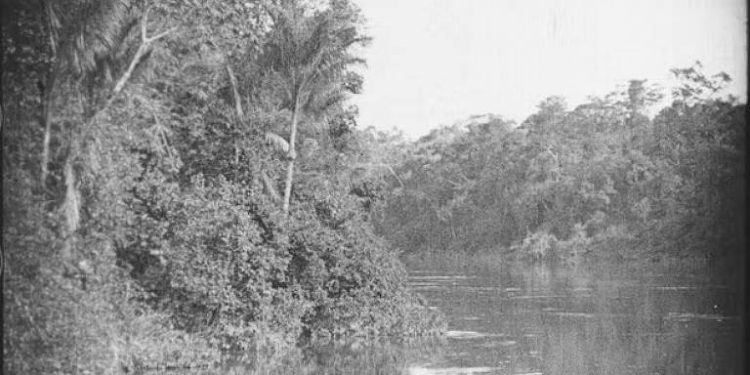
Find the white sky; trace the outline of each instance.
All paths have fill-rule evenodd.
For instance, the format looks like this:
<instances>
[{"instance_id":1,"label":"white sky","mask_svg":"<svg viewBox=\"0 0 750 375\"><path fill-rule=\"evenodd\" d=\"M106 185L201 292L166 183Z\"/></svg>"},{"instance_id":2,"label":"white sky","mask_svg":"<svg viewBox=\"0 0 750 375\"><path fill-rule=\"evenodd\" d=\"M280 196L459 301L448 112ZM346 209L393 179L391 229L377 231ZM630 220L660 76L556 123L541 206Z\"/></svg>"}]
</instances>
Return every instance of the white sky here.
<instances>
[{"instance_id":1,"label":"white sky","mask_svg":"<svg viewBox=\"0 0 750 375\"><path fill-rule=\"evenodd\" d=\"M648 79L650 83L668 84L671 68L685 68L700 60L707 75L725 71L734 79L729 92L746 101L747 66L746 9L744 0L356 0L368 20L368 32L375 40L363 53L368 62L363 93L352 100L360 109L360 127L373 125L380 129L398 128L411 137L421 136L437 126L450 124L474 114L494 113L519 122L535 111L536 105L551 94L565 97L570 107L580 104L590 95L603 95L632 79Z\"/></svg>"}]
</instances>

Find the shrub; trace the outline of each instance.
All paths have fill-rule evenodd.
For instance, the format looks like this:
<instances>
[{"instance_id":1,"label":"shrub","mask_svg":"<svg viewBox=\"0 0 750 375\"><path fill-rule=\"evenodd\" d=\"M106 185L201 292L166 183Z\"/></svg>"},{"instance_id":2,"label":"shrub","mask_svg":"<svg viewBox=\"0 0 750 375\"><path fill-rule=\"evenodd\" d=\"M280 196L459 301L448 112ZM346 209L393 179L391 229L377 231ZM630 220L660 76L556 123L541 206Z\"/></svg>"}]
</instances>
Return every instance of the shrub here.
<instances>
[{"instance_id":1,"label":"shrub","mask_svg":"<svg viewBox=\"0 0 750 375\"><path fill-rule=\"evenodd\" d=\"M300 287L313 306L304 319L306 333L313 337L323 337L397 335L418 335L440 330L440 317L428 310L423 301L411 296L406 289L406 273L395 252L388 248L384 242L372 232L371 226L358 215L350 215L348 219L340 221L328 216L322 220L299 209L296 219L297 225L305 226L291 231L290 243L292 258L290 265L290 275L292 282ZM318 215L330 216L335 210L318 210ZM354 200L345 196L341 200Z\"/></svg>"},{"instance_id":2,"label":"shrub","mask_svg":"<svg viewBox=\"0 0 750 375\"><path fill-rule=\"evenodd\" d=\"M532 260L540 260L549 258L555 255L554 251L558 241L554 235L542 230L528 234L519 245L512 246L512 249L520 251L521 255Z\"/></svg>"},{"instance_id":3,"label":"shrub","mask_svg":"<svg viewBox=\"0 0 750 375\"><path fill-rule=\"evenodd\" d=\"M573 232L569 238L563 241L558 241L556 246L558 257L567 257L574 261L585 254L589 251L592 240L593 239L587 235L586 226L580 223L576 223L573 228Z\"/></svg>"},{"instance_id":4,"label":"shrub","mask_svg":"<svg viewBox=\"0 0 750 375\"><path fill-rule=\"evenodd\" d=\"M3 319L4 373L117 373L123 370L142 367L206 365L218 359L218 353L210 348L207 342L178 331L169 329L166 318L134 300L142 293L123 269L115 265L115 254L106 240L78 239L74 255L79 260L73 263L59 255L63 243L51 229L56 217L47 214L40 204L27 204L22 208L17 206L19 197L28 198L12 189L5 199L6 218L13 218L3 229L3 247L7 261L4 277L3 300L4 304Z\"/></svg>"}]
</instances>

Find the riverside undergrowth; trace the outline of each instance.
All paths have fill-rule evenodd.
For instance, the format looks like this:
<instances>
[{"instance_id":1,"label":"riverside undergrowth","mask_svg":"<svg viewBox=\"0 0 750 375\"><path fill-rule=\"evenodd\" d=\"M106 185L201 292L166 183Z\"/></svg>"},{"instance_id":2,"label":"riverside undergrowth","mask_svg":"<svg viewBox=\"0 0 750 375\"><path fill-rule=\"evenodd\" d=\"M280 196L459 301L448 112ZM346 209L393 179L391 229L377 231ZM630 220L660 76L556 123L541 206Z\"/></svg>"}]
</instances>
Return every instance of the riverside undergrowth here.
<instances>
[{"instance_id":1,"label":"riverside undergrowth","mask_svg":"<svg viewBox=\"0 0 750 375\"><path fill-rule=\"evenodd\" d=\"M437 334L444 327L441 318L407 290L404 271L393 250L373 233L370 207L380 197L367 193L364 185L381 183L378 174L355 174L355 164L367 163L356 121L356 110L345 101L360 90L362 79L351 67L361 60L353 52L369 39L361 33L363 22L358 9L348 1L334 1L315 8L302 1L211 1L203 3L119 1L75 1L67 5L10 1L3 11L3 149L4 367L6 373L117 373L143 369L179 369L212 366L224 355L273 358L305 338ZM283 86L304 75L306 87L290 99Z\"/></svg>"}]
</instances>

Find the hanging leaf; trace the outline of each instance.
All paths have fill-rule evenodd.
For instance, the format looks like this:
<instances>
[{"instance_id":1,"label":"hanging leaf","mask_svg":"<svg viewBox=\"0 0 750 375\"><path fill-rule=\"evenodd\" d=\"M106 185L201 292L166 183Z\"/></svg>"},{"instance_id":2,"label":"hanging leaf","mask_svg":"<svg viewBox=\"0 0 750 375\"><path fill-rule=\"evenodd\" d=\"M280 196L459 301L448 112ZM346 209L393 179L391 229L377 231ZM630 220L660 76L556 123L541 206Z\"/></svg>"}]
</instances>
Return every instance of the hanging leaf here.
<instances>
[{"instance_id":1,"label":"hanging leaf","mask_svg":"<svg viewBox=\"0 0 750 375\"><path fill-rule=\"evenodd\" d=\"M277 151L285 153L289 152L289 143L285 139L278 135L270 132L266 132L265 139L266 143L274 147Z\"/></svg>"}]
</instances>

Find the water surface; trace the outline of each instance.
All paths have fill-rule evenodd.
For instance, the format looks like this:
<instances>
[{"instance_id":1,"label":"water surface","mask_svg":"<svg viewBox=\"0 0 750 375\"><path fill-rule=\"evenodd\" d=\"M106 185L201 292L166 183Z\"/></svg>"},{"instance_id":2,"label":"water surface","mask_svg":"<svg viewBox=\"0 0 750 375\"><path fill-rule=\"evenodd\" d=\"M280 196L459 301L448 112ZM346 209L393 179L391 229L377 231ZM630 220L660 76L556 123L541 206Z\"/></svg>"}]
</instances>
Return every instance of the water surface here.
<instances>
[{"instance_id":1,"label":"water surface","mask_svg":"<svg viewBox=\"0 0 750 375\"><path fill-rule=\"evenodd\" d=\"M531 265L521 263L492 267L442 266L438 270L413 265L410 279L411 285L449 318L449 331L441 354L410 365L405 373L420 374L728 374L737 373L742 335L737 292L728 283L706 272L700 273L682 269L619 269L615 268Z\"/></svg>"},{"instance_id":2,"label":"water surface","mask_svg":"<svg viewBox=\"0 0 750 375\"><path fill-rule=\"evenodd\" d=\"M739 298L742 292L728 282L722 274L699 269L652 267L583 267L518 264L504 264L491 260L474 259L462 262L431 264L411 261L409 281L413 290L423 295L433 308L442 310L447 317L449 330L443 338L417 339L384 338L377 340L347 340L307 346L274 363L242 364L221 369L220 374L410 374L414 375L489 374L527 375L540 374L739 374L742 333Z\"/></svg>"}]
</instances>

